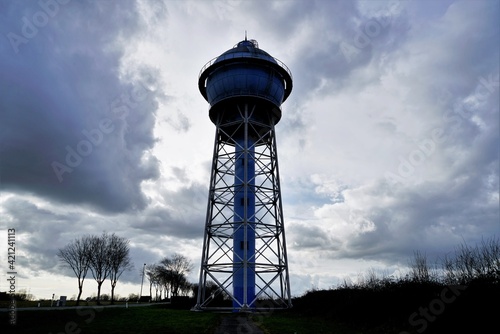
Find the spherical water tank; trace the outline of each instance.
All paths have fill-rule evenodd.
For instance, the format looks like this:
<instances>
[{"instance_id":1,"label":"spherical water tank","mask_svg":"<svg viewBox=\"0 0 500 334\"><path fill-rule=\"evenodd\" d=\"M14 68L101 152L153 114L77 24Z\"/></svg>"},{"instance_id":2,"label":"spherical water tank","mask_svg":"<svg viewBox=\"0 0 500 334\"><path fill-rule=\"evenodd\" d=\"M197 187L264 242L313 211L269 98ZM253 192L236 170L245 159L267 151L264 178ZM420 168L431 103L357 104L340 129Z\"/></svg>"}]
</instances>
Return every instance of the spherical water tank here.
<instances>
[{"instance_id":1,"label":"spherical water tank","mask_svg":"<svg viewBox=\"0 0 500 334\"><path fill-rule=\"evenodd\" d=\"M251 98L255 101L262 101L270 107L279 110L281 105L291 93L292 87L292 77L290 71L283 63L271 56L266 52L258 48L257 42L252 40L245 40L240 42L234 47L206 64L201 70L199 80L199 90L211 106L210 117L214 123L220 105L241 101L241 98ZM281 111L275 117L276 123L281 116Z\"/></svg>"}]
</instances>

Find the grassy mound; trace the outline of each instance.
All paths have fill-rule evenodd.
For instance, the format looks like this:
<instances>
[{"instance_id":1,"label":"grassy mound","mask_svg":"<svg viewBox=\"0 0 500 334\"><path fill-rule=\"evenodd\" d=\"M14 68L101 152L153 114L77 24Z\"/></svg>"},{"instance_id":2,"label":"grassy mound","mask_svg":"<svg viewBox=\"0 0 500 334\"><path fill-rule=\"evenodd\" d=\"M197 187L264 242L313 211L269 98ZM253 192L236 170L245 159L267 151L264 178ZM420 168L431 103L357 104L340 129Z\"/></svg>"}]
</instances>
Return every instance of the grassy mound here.
<instances>
[{"instance_id":1,"label":"grassy mound","mask_svg":"<svg viewBox=\"0 0 500 334\"><path fill-rule=\"evenodd\" d=\"M330 290L312 291L293 301L293 309L280 313L276 312L266 317L262 317L262 323L269 333L298 333L332 333L336 334L349 333L394 333L398 334L415 333L440 333L487 332L496 322L500 309L498 302L500 295L500 284L476 281L468 285L458 285L450 286L434 283L396 283L374 289L364 288L345 288Z\"/></svg>"}]
</instances>

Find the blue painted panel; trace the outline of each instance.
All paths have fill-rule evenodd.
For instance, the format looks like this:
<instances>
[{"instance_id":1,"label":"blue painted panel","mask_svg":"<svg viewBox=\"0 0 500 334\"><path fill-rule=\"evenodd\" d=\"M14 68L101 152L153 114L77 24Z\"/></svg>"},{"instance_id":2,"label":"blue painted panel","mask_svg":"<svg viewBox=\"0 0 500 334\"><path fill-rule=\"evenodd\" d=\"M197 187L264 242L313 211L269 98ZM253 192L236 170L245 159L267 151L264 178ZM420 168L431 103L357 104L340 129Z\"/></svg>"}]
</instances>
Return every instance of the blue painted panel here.
<instances>
[{"instance_id":1,"label":"blue painted panel","mask_svg":"<svg viewBox=\"0 0 500 334\"><path fill-rule=\"evenodd\" d=\"M245 141L242 139L237 141L236 149L234 189L235 193L234 204L234 221L233 254L233 288L234 298L244 305L245 297L249 307L254 307L251 303L255 297L255 230L252 228L255 223L255 195L254 191L255 183L255 160L253 147L248 149L248 153L244 151ZM245 272L243 262L248 261L246 273ZM240 307L237 303L233 301L233 307ZM249 140L247 146L250 147L254 144ZM245 177L245 168L246 170L246 180Z\"/></svg>"}]
</instances>

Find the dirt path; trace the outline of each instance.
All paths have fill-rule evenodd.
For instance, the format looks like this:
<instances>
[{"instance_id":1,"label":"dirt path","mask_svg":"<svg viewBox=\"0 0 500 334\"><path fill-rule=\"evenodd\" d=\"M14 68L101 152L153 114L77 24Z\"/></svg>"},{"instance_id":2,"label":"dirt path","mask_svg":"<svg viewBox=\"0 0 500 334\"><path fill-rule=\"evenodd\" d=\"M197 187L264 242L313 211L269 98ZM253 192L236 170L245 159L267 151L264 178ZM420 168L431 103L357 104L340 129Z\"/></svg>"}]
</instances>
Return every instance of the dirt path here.
<instances>
[{"instance_id":1,"label":"dirt path","mask_svg":"<svg viewBox=\"0 0 500 334\"><path fill-rule=\"evenodd\" d=\"M236 315L230 314L223 317L221 324L216 330L213 334L264 334L262 330L261 330L250 320L248 316L244 315Z\"/></svg>"}]
</instances>

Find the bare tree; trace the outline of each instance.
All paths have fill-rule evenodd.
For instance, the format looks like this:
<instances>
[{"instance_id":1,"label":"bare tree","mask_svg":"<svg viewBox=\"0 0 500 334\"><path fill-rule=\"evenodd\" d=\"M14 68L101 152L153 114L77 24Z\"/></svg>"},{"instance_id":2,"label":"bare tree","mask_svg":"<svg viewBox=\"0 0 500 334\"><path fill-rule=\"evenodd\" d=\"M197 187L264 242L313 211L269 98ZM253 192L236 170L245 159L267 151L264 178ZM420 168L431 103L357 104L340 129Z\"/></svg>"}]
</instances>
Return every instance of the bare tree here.
<instances>
[{"instance_id":1,"label":"bare tree","mask_svg":"<svg viewBox=\"0 0 500 334\"><path fill-rule=\"evenodd\" d=\"M427 262L427 258L425 254L424 255L418 251L414 251L414 257L412 261L410 261L410 269L411 267L410 275L411 279L416 282L423 283L427 283L431 281L431 276L430 269Z\"/></svg>"},{"instance_id":2,"label":"bare tree","mask_svg":"<svg viewBox=\"0 0 500 334\"><path fill-rule=\"evenodd\" d=\"M57 255L62 262L64 262L65 266L71 268L76 276L78 280L78 286L79 292L77 298L76 304L78 307L82 293L84 281L86 277L90 264L91 237L87 236L83 236L82 238L76 239L61 249L59 249Z\"/></svg>"},{"instance_id":3,"label":"bare tree","mask_svg":"<svg viewBox=\"0 0 500 334\"><path fill-rule=\"evenodd\" d=\"M193 286L193 284L189 282L185 276L184 277L179 287L179 294L183 296L187 296L191 293Z\"/></svg>"},{"instance_id":4,"label":"bare tree","mask_svg":"<svg viewBox=\"0 0 500 334\"><path fill-rule=\"evenodd\" d=\"M133 266L129 253L130 250L129 245L129 241L122 237L117 236L113 233L108 239L108 246L109 258L108 256L109 261L110 271L109 275L111 283L111 304L114 304L114 290L116 286L118 280L122 274L126 270L131 270Z\"/></svg>"},{"instance_id":5,"label":"bare tree","mask_svg":"<svg viewBox=\"0 0 500 334\"><path fill-rule=\"evenodd\" d=\"M164 296L165 298L169 298L172 286L171 281L172 283L172 275L171 271L160 265L159 265L155 267L156 272L157 282L160 288L160 300L161 298L161 294L162 290L164 292Z\"/></svg>"},{"instance_id":6,"label":"bare tree","mask_svg":"<svg viewBox=\"0 0 500 334\"><path fill-rule=\"evenodd\" d=\"M165 299L167 296L168 290L169 288L166 282L165 269L161 265L155 264L146 266L146 275L150 283L150 293L151 299L157 301L162 299L162 294L165 293ZM152 289L155 288L155 296L153 299Z\"/></svg>"},{"instance_id":7,"label":"bare tree","mask_svg":"<svg viewBox=\"0 0 500 334\"><path fill-rule=\"evenodd\" d=\"M172 296L177 296L180 290L183 285L187 281L186 276L193 270L193 266L190 260L186 257L182 255L176 253L170 258L167 257L160 261L160 263L164 268L164 274L169 282L170 284L170 289Z\"/></svg>"},{"instance_id":8,"label":"bare tree","mask_svg":"<svg viewBox=\"0 0 500 334\"><path fill-rule=\"evenodd\" d=\"M500 239L494 237L485 241L483 238L481 245L471 246L463 242L455 251L454 256L446 256L443 264L445 271L445 279L447 283L462 284L469 284L474 280L480 279L485 280L500 281Z\"/></svg>"},{"instance_id":9,"label":"bare tree","mask_svg":"<svg viewBox=\"0 0 500 334\"><path fill-rule=\"evenodd\" d=\"M483 263L485 268L485 274L487 278L495 280L498 282L500 281L500 239L495 237L488 240L483 240L481 246L481 255L483 259Z\"/></svg>"},{"instance_id":10,"label":"bare tree","mask_svg":"<svg viewBox=\"0 0 500 334\"><path fill-rule=\"evenodd\" d=\"M444 260L443 258L444 279L444 283L447 284L458 284L460 280L459 277L456 266L456 263L454 258L449 256L450 255L445 255Z\"/></svg>"},{"instance_id":11,"label":"bare tree","mask_svg":"<svg viewBox=\"0 0 500 334\"><path fill-rule=\"evenodd\" d=\"M90 247L91 248L90 255L90 269L95 280L96 280L98 287L96 300L98 305L100 305L100 297L101 289L103 282L107 279L111 272L111 267L109 259L110 252L109 247L110 241L109 243L110 237L107 233L103 233L102 236L91 236Z\"/></svg>"},{"instance_id":12,"label":"bare tree","mask_svg":"<svg viewBox=\"0 0 500 334\"><path fill-rule=\"evenodd\" d=\"M152 289L155 284L156 286L156 284L158 280L156 268L157 265L156 264L146 265L146 275L149 281L150 285L149 289L150 291L150 297L152 300Z\"/></svg>"}]
</instances>

